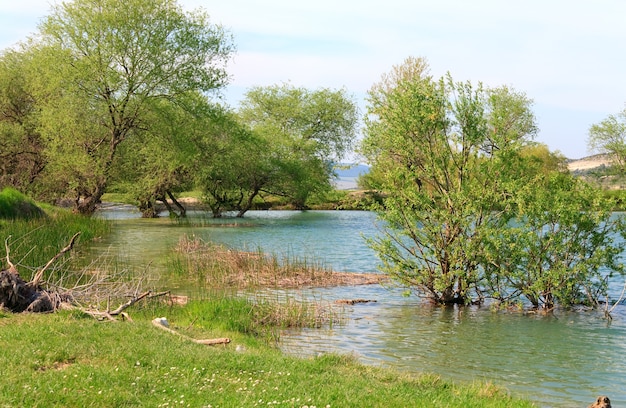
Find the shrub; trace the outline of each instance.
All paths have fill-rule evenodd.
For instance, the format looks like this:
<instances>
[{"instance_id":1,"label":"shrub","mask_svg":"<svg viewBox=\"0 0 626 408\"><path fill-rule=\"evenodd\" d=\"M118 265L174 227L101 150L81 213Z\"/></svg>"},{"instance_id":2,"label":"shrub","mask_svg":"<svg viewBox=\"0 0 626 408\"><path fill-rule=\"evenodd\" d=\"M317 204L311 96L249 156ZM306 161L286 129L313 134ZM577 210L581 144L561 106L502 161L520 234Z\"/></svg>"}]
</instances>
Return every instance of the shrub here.
<instances>
[{"instance_id":1,"label":"shrub","mask_svg":"<svg viewBox=\"0 0 626 408\"><path fill-rule=\"evenodd\" d=\"M40 218L44 216L45 214L33 201L15 189L6 187L0 193L0 218L9 219L25 219Z\"/></svg>"}]
</instances>

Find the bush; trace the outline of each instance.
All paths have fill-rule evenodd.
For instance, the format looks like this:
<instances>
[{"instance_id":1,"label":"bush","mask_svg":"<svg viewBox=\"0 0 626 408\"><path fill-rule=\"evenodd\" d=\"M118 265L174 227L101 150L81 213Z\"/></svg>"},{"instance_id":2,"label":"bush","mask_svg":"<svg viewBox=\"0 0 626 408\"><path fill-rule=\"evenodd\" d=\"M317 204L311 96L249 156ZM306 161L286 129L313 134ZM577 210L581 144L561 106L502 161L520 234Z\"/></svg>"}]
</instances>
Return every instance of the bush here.
<instances>
[{"instance_id":1,"label":"bush","mask_svg":"<svg viewBox=\"0 0 626 408\"><path fill-rule=\"evenodd\" d=\"M0 218L9 219L24 219L41 218L46 214L30 199L18 191L12 188L4 188L0 193Z\"/></svg>"}]
</instances>

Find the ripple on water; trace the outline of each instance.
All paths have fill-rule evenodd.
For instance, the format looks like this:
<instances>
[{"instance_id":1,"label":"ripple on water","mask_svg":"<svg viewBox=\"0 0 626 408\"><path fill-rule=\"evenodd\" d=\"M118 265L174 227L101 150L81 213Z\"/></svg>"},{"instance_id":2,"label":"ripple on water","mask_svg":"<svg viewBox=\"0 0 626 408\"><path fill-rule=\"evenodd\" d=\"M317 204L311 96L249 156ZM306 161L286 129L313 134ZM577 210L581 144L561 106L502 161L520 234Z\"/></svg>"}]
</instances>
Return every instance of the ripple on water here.
<instances>
[{"instance_id":1,"label":"ripple on water","mask_svg":"<svg viewBox=\"0 0 626 408\"><path fill-rule=\"evenodd\" d=\"M455 381L493 381L520 395L525 395L542 406L553 407L586 406L599 394L609 394L616 407L626 403L626 365L623 358L625 329L621 323L609 326L597 313L566 313L546 316L494 313L487 308L441 308L421 304L413 299L398 301L397 295L378 288L378 303L346 307L348 320L347 325L329 330L309 330L286 332L281 339L283 350L296 355L313 355L326 352L354 353L363 363L388 366L416 372L433 372ZM373 297L373 288L367 288L368 296Z\"/></svg>"}]
</instances>

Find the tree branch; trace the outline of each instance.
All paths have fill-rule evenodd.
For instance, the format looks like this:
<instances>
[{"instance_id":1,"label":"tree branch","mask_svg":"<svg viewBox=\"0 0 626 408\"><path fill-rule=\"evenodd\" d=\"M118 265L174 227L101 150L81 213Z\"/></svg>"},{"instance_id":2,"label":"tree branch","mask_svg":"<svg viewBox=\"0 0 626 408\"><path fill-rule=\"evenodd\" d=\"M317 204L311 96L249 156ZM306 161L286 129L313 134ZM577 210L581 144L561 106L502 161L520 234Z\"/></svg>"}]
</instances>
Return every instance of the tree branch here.
<instances>
[{"instance_id":1,"label":"tree branch","mask_svg":"<svg viewBox=\"0 0 626 408\"><path fill-rule=\"evenodd\" d=\"M77 232L71 239L69 244L65 247L51 259L48 262L42 269L38 271L33 279L29 284L32 287L37 287L42 278L43 274L47 269L53 263L64 254L72 249L74 245L76 239L82 232ZM8 246L6 251L8 252ZM7 255L8 258L8 253Z\"/></svg>"}]
</instances>

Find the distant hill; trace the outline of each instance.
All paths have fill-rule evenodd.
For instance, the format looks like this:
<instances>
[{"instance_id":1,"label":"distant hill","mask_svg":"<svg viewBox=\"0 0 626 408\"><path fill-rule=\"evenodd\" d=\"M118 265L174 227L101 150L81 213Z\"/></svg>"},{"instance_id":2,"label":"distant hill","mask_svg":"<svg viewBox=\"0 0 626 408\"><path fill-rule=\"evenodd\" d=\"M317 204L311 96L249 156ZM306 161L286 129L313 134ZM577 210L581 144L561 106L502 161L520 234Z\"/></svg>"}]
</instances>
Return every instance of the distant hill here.
<instances>
[{"instance_id":1,"label":"distant hill","mask_svg":"<svg viewBox=\"0 0 626 408\"><path fill-rule=\"evenodd\" d=\"M337 175L337 179L333 180L333 182L338 189L343 190L352 190L357 188L357 180L360 175L369 173L370 167L366 165L358 164L341 164L341 166L346 168L336 169L335 172Z\"/></svg>"},{"instance_id":2,"label":"distant hill","mask_svg":"<svg viewBox=\"0 0 626 408\"><path fill-rule=\"evenodd\" d=\"M350 166L349 168L343 169L336 169L335 173L336 172L339 178L355 178L363 174L367 174L371 168L369 166L360 164L355 165L353 164L341 164L341 166Z\"/></svg>"},{"instance_id":3,"label":"distant hill","mask_svg":"<svg viewBox=\"0 0 626 408\"><path fill-rule=\"evenodd\" d=\"M572 172L589 170L603 166L610 166L611 162L609 155L605 154L598 154L596 155L588 156L580 159L572 160L568 161L568 169Z\"/></svg>"}]
</instances>

